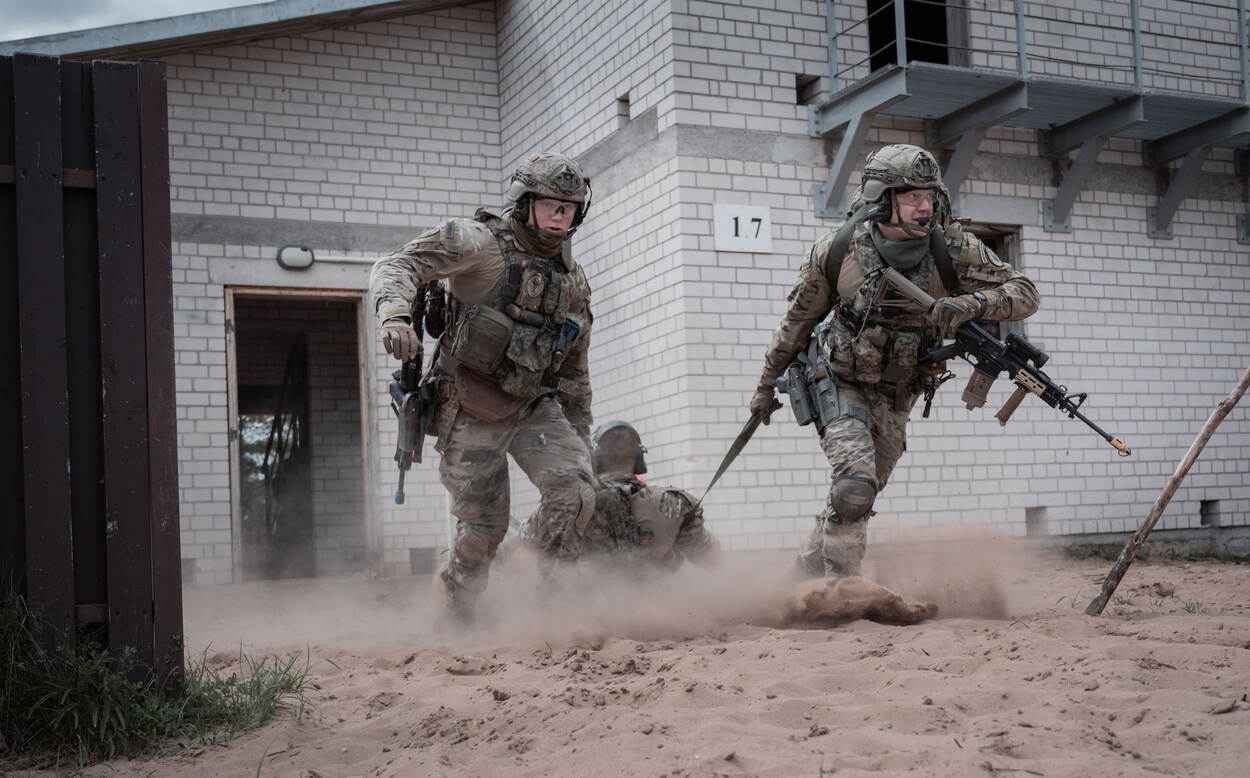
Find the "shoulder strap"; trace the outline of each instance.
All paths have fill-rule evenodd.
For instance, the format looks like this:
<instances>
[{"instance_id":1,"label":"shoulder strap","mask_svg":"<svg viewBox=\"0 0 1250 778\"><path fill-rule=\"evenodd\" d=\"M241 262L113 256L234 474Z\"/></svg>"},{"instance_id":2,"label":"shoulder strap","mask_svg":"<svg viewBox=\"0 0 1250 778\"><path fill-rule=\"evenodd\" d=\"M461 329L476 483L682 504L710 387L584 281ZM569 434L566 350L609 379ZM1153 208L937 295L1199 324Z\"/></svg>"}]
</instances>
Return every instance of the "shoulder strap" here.
<instances>
[{"instance_id":1,"label":"shoulder strap","mask_svg":"<svg viewBox=\"0 0 1250 778\"><path fill-rule=\"evenodd\" d=\"M949 295L954 296L961 294L961 288L944 232L940 226L935 226L930 234L930 250L934 257L937 270L942 283Z\"/></svg>"},{"instance_id":2,"label":"shoulder strap","mask_svg":"<svg viewBox=\"0 0 1250 778\"><path fill-rule=\"evenodd\" d=\"M835 235L825 262L825 275L833 290L833 297L838 298L838 280L845 255L856 228L866 217L867 212L874 204L866 203L855 210Z\"/></svg>"}]
</instances>

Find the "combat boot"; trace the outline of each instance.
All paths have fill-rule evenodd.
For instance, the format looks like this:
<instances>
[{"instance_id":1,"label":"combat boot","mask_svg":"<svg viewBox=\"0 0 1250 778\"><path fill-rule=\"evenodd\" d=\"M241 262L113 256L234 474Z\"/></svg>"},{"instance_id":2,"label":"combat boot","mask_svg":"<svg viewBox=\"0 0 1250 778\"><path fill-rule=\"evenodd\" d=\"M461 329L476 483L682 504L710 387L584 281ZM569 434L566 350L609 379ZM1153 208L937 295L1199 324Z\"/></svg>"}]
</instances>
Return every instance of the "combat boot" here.
<instances>
[{"instance_id":1,"label":"combat boot","mask_svg":"<svg viewBox=\"0 0 1250 778\"><path fill-rule=\"evenodd\" d=\"M823 559L823 574L830 580L845 577L861 575L862 561L866 547L866 520L846 524L834 522L839 518L835 515L834 519L824 521L821 555Z\"/></svg>"},{"instance_id":2,"label":"combat boot","mask_svg":"<svg viewBox=\"0 0 1250 778\"><path fill-rule=\"evenodd\" d=\"M816 519L816 529L806 538L802 541L795 561L789 572L789 577L792 583L825 576L825 565L822 551L824 534L822 530L822 516L818 515Z\"/></svg>"},{"instance_id":3,"label":"combat boot","mask_svg":"<svg viewBox=\"0 0 1250 778\"><path fill-rule=\"evenodd\" d=\"M474 619L476 594L468 590L449 577L447 570L443 570L440 574L443 581L443 622L445 626L455 631L463 631L472 626Z\"/></svg>"}]
</instances>

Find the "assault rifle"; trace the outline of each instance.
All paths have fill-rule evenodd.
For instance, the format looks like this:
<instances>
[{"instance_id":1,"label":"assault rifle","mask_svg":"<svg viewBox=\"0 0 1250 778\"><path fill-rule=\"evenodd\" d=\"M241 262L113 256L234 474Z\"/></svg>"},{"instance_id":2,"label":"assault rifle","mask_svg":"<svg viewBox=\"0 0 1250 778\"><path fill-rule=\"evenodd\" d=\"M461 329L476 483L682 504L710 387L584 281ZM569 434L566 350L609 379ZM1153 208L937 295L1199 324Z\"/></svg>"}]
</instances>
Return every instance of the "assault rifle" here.
<instances>
[{"instance_id":1,"label":"assault rifle","mask_svg":"<svg viewBox=\"0 0 1250 778\"><path fill-rule=\"evenodd\" d=\"M395 504L405 504L404 479L413 462L421 463L423 445L433 406L429 388L421 385L424 357L422 343L429 285L419 288L411 309L412 325L417 335L418 348L415 357L405 360L400 368L393 372L389 388L392 409L396 414L399 424L399 433L394 459L399 469L399 479L394 498Z\"/></svg>"},{"instance_id":2,"label":"assault rifle","mask_svg":"<svg viewBox=\"0 0 1250 778\"><path fill-rule=\"evenodd\" d=\"M1068 414L1068 418L1078 418L1114 447L1124 457L1132 451L1121 441L1102 430L1078 410L1087 397L1086 393L1068 394L1066 387L1054 383L1041 369L1050 357L1017 333L1011 333L1001 341L973 321L962 323L957 329L953 343L935 348L921 357L922 365L935 365L954 357L959 357L970 363L974 369L961 397L969 410L983 406L987 398L988 390L999 374L1005 372L1016 385L1016 390L995 415L1003 427L1027 394L1035 394L1050 406ZM884 273L884 282L894 287L905 297L929 309L936 302L930 295L891 267Z\"/></svg>"}]
</instances>

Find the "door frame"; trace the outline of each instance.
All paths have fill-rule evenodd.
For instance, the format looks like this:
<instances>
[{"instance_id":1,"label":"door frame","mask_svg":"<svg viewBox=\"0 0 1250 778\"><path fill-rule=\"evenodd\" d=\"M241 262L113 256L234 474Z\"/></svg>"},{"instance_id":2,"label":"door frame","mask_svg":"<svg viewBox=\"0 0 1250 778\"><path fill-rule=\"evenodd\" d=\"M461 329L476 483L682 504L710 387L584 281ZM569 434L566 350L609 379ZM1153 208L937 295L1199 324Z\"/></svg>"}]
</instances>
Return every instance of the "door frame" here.
<instances>
[{"instance_id":1,"label":"door frame","mask_svg":"<svg viewBox=\"0 0 1250 778\"><path fill-rule=\"evenodd\" d=\"M362 512L366 571L378 572L379 559L373 517L373 497L369 475L369 457L373 430L367 365L369 360L365 313L367 292L359 290L237 285L224 284L228 423L232 582L243 582L242 549L240 442L237 361L237 340L235 334L235 298L282 300L287 299L351 302L355 306L357 338L357 371L360 408L360 445Z\"/></svg>"}]
</instances>

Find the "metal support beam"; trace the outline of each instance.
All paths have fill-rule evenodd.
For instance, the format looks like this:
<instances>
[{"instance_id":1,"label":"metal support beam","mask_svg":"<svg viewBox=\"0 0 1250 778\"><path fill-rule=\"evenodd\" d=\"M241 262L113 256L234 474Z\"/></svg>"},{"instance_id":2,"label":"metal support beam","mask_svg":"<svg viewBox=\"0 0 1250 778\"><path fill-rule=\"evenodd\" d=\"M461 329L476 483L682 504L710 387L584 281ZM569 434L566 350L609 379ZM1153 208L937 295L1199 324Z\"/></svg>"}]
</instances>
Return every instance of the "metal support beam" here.
<instances>
[{"instance_id":1,"label":"metal support beam","mask_svg":"<svg viewBox=\"0 0 1250 778\"><path fill-rule=\"evenodd\" d=\"M835 100L809 109L809 133L817 137L832 136L842 125L846 127L825 183L815 186L812 192L815 213L822 218L838 218L845 212L845 188L874 116L880 111L897 101L907 97L905 68L891 68L879 76L847 90Z\"/></svg>"},{"instance_id":2,"label":"metal support beam","mask_svg":"<svg viewBox=\"0 0 1250 778\"><path fill-rule=\"evenodd\" d=\"M952 204L952 209L957 210L960 187L970 171L973 160L989 126L971 128L960 138L954 154L943 175L942 179L948 190Z\"/></svg>"},{"instance_id":3,"label":"metal support beam","mask_svg":"<svg viewBox=\"0 0 1250 778\"><path fill-rule=\"evenodd\" d=\"M1144 121L1144 98L1139 94L1110 105L1053 129L1038 132L1038 146L1043 156L1058 157L1079 146L1079 152L1066 172L1055 198L1045 203L1043 225L1045 230L1055 232L1071 232L1071 209L1086 180L1095 168L1098 155L1106 143L1107 137L1121 131L1125 128Z\"/></svg>"},{"instance_id":4,"label":"metal support beam","mask_svg":"<svg viewBox=\"0 0 1250 778\"><path fill-rule=\"evenodd\" d=\"M1037 132L1039 149L1042 156L1057 157L1083 146L1090 138L1114 135L1129 127L1145 121L1144 105L1145 101L1142 95L1134 95L1054 128Z\"/></svg>"},{"instance_id":5,"label":"metal support beam","mask_svg":"<svg viewBox=\"0 0 1250 778\"><path fill-rule=\"evenodd\" d=\"M961 139L969 131L975 128L983 129L1005 123L1008 119L1029 110L1027 84L1021 81L937 119L926 123L926 140L930 147L944 146Z\"/></svg>"},{"instance_id":6,"label":"metal support beam","mask_svg":"<svg viewBox=\"0 0 1250 778\"><path fill-rule=\"evenodd\" d=\"M1044 219L1043 226L1046 231L1071 233L1072 229L1070 216L1071 208L1084 183L1096 166L1097 157L1106 142L1106 136L1096 135L1086 139L1082 144L1073 164L1064 175L1064 179L1055 198L1044 203Z\"/></svg>"},{"instance_id":7,"label":"metal support beam","mask_svg":"<svg viewBox=\"0 0 1250 778\"><path fill-rule=\"evenodd\" d=\"M884 69L868 79L846 89L834 100L809 108L809 134L814 137L826 136L847 124L854 118L869 112L879 111L897 101L910 96L907 91L906 69L897 67Z\"/></svg>"},{"instance_id":8,"label":"metal support beam","mask_svg":"<svg viewBox=\"0 0 1250 778\"><path fill-rule=\"evenodd\" d=\"M1250 107L1240 107L1201 124L1174 133L1165 137L1143 144L1143 162L1148 165L1161 165L1173 159L1184 156L1201 147L1207 147L1221 143L1236 136L1250 133Z\"/></svg>"},{"instance_id":9,"label":"metal support beam","mask_svg":"<svg viewBox=\"0 0 1250 778\"><path fill-rule=\"evenodd\" d=\"M1238 217L1237 224L1237 243L1244 245L1250 245L1250 214L1243 214Z\"/></svg>"},{"instance_id":10,"label":"metal support beam","mask_svg":"<svg viewBox=\"0 0 1250 778\"><path fill-rule=\"evenodd\" d=\"M1160 199L1157 207L1149 208L1147 214L1148 236L1156 238L1171 238L1173 233L1171 221L1179 205L1187 195L1200 172L1203 164L1210 155L1212 149L1208 146L1203 146L1189 150L1185 159L1165 194Z\"/></svg>"},{"instance_id":11,"label":"metal support beam","mask_svg":"<svg viewBox=\"0 0 1250 778\"><path fill-rule=\"evenodd\" d=\"M823 218L838 218L844 215L846 208L845 188L859 151L863 144L875 112L865 113L852 119L840 142L838 150L825 183L815 186L812 193L814 209L817 216Z\"/></svg>"}]
</instances>

